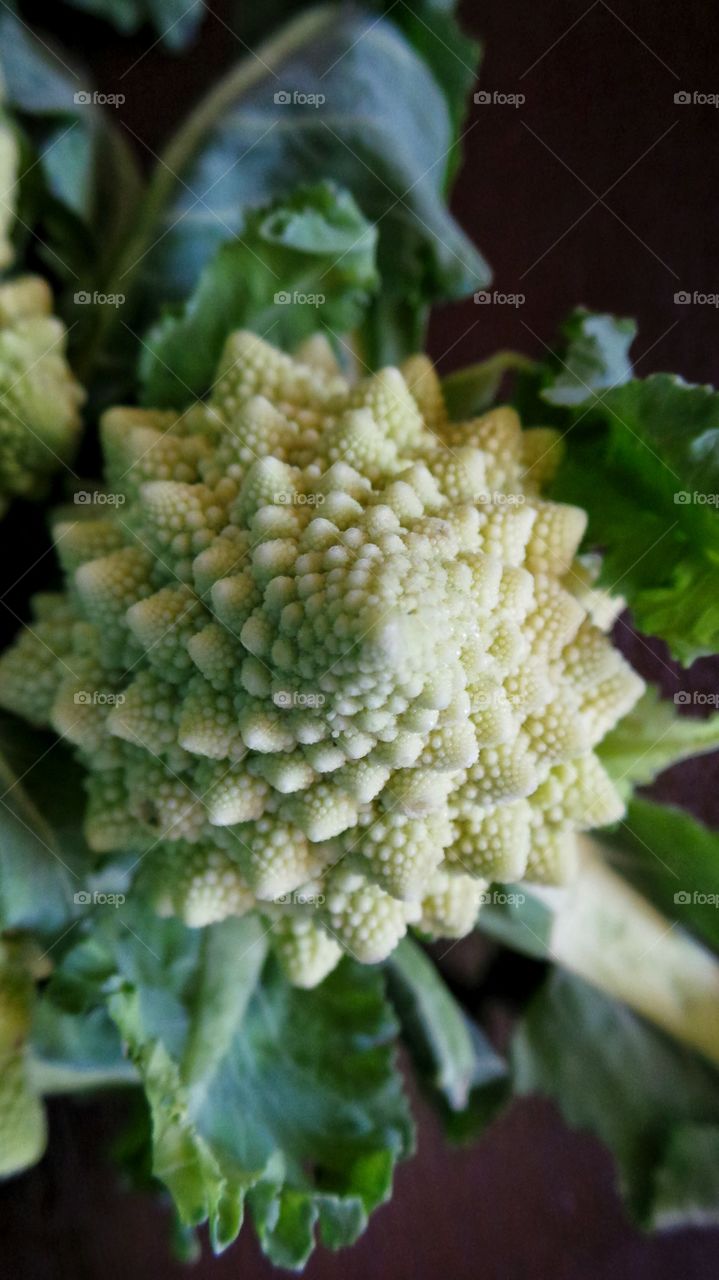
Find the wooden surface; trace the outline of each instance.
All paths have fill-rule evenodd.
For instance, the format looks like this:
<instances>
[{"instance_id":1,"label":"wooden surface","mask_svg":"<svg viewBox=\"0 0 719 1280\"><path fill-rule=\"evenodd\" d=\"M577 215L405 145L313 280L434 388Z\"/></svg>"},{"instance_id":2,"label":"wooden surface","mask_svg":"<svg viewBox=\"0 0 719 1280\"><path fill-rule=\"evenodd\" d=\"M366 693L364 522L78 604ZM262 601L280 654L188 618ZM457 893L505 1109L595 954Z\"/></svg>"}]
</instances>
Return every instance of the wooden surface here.
<instances>
[{"instance_id":1,"label":"wooden surface","mask_svg":"<svg viewBox=\"0 0 719 1280\"><path fill-rule=\"evenodd\" d=\"M486 42L482 88L526 95L524 106L476 106L470 116L455 204L458 215L494 266L496 289L526 295L523 307L460 305L438 312L431 329L431 349L446 371L508 345L539 354L563 316L577 302L638 317L640 372L670 368L693 380L719 381L719 312L710 306L676 306L677 290L719 291L717 109L673 103L675 91L718 92L717 11L713 0L631 0L627 3L487 0L465 6L465 20ZM677 1280L710 1280L719 1265L719 1232L690 1231L646 1239L629 1225L614 1188L611 1160L592 1138L567 1131L550 1105L530 1099L513 1107L473 1150L449 1153L430 1114L419 1104L419 1153L398 1175L394 1201L377 1213L365 1238L349 1253L316 1256L307 1271L310 1280L475 1280ZM38 1169L0 1191L0 1271L14 1280L171 1280L189 1273L167 1260L165 1213L139 1196L121 1196L103 1155L121 1117L121 1102L109 1100L102 1104L53 1106L50 1153ZM34 11L91 66L98 89L128 95L119 117L142 141L147 159L194 100L243 50L215 15L208 16L200 45L181 63L154 49L119 79L151 43L147 36L123 43L99 23L38 3ZM719 821L717 758L701 767L676 769L664 787L671 798L687 801L706 819ZM193 1276L255 1280L271 1275L248 1230L225 1258L199 1263ZM717 665L702 663L693 673L698 688L717 688ZM639 647L635 655L644 673L658 677L663 669ZM519 990L531 971L519 963L507 980ZM218 0L213 12L228 21L231 6Z\"/></svg>"}]
</instances>

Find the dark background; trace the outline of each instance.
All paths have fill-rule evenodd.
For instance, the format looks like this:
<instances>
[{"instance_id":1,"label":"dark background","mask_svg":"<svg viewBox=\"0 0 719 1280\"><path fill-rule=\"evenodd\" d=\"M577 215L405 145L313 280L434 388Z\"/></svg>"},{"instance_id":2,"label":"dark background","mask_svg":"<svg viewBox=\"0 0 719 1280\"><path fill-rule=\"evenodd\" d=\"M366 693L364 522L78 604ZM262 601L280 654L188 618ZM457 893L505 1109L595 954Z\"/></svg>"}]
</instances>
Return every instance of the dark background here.
<instances>
[{"instance_id":1,"label":"dark background","mask_svg":"<svg viewBox=\"0 0 719 1280\"><path fill-rule=\"evenodd\" d=\"M453 208L493 266L498 291L526 295L523 306L458 304L438 309L431 326L430 348L446 372L508 345L538 355L575 303L635 316L640 323L635 355L641 374L668 368L693 381L719 381L719 312L710 305L675 305L676 291L719 292L719 241L715 229L719 200L719 112L709 105L674 104L676 91L719 93L715 0L570 0L492 0L464 5L464 24L485 43L481 88L525 95L524 105L471 106ZM440 1280L603 1280L616 1277L704 1280L717 1275L719 1232L685 1231L647 1239L630 1226L615 1190L612 1160L592 1138L568 1131L551 1106L533 1099L515 1105L472 1150L447 1151L432 1115L418 1099L419 1152L398 1172L394 1202L377 1213L366 1235L351 1252L315 1255L306 1272L310 1280ZM124 1110L120 1099L94 1104L56 1104L51 1110L51 1150L39 1168L0 1191L2 1272L15 1280L172 1280L179 1276L258 1279L276 1274L260 1256L250 1228L222 1260L206 1259L191 1273L167 1260L167 1214L142 1196L122 1196L104 1156ZM99 91L127 95L118 117L148 163L192 104L244 50L232 27L232 4L213 0L198 43L181 61L164 54L148 32L124 41L104 25L58 5L25 4L23 12L83 58ZM520 961L492 967L480 993L471 988L489 960L473 943L455 948L445 964L456 992L500 1029L514 998L536 981L536 967ZM716 757L703 765L703 796L697 797L696 768L675 769L664 790L719 822ZM636 649L644 675L662 675L643 649ZM696 679L716 682L716 670L703 663Z\"/></svg>"}]
</instances>

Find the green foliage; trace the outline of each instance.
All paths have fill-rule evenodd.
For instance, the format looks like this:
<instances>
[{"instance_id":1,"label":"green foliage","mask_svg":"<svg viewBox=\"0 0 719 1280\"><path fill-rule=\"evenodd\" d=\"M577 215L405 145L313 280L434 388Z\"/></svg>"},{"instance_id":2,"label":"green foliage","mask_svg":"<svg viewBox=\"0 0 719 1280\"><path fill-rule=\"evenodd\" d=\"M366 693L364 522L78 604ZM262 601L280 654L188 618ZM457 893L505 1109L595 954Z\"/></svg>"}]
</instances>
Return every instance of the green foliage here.
<instances>
[{"instance_id":1,"label":"green foliage","mask_svg":"<svg viewBox=\"0 0 719 1280\"><path fill-rule=\"evenodd\" d=\"M602 762L618 788L629 798L635 787L651 783L661 772L680 761L719 749L719 712L704 718L677 713L675 702L663 700L654 686L649 686L637 704L605 737L597 750Z\"/></svg>"},{"instance_id":2,"label":"green foliage","mask_svg":"<svg viewBox=\"0 0 719 1280\"><path fill-rule=\"evenodd\" d=\"M173 52L182 52L192 43L204 18L205 10L204 0L66 0L73 6L111 23L121 33L127 35L135 33L145 24L152 24L166 48Z\"/></svg>"},{"instance_id":3,"label":"green foliage","mask_svg":"<svg viewBox=\"0 0 719 1280\"><path fill-rule=\"evenodd\" d=\"M80 773L65 748L47 735L38 734L8 717L0 719L0 914L0 929L32 929L42 935L58 932L71 917L74 885L79 884L84 845L81 828L84 799Z\"/></svg>"},{"instance_id":4,"label":"green foliage","mask_svg":"<svg viewBox=\"0 0 719 1280\"><path fill-rule=\"evenodd\" d=\"M359 322L378 281L375 266L376 228L363 217L352 197L328 182L312 187L302 187L265 208L249 213L241 237L223 244L202 271L194 293L179 311L169 313L147 333L139 365L145 402L154 406L184 405L190 395L200 396L209 388L227 335L238 327L250 329L289 350L324 325L333 333L347 333Z\"/></svg>"},{"instance_id":5,"label":"green foliage","mask_svg":"<svg viewBox=\"0 0 719 1280\"><path fill-rule=\"evenodd\" d=\"M66 956L49 989L37 1035L40 1067L53 1087L72 1041L71 1022L83 1024L82 1054L74 1087L80 1087L84 1068L90 1086L104 1063L108 1084L117 1074L105 1010L118 1027L151 1107L152 1172L171 1192L182 1222L189 1228L208 1220L214 1249L221 1251L238 1235L246 1200L265 1252L278 1265L301 1268L313 1248L315 1229L323 1243L335 1249L352 1242L365 1226L369 1213L390 1194L394 1164L412 1149L412 1127L394 1059L395 1022L384 995L382 973L346 962L315 992L297 992L288 985L273 962L265 963L266 946L258 919L231 920L201 931L156 918L130 899L126 905L102 915L88 937Z\"/></svg>"},{"instance_id":6,"label":"green foliage","mask_svg":"<svg viewBox=\"0 0 719 1280\"><path fill-rule=\"evenodd\" d=\"M521 384L517 400L531 421L548 420L562 429L566 456L555 483L554 496L583 507L589 514L588 542L603 549L601 584L627 598L638 628L666 640L674 656L686 664L719 648L719 396L711 387L693 386L673 375L658 374L642 379L632 377L627 351L636 330L631 321L576 311L564 331L557 355Z\"/></svg>"},{"instance_id":7,"label":"green foliage","mask_svg":"<svg viewBox=\"0 0 719 1280\"><path fill-rule=\"evenodd\" d=\"M392 21L358 10L328 6L303 15L230 73L193 115L168 150L147 209L153 222L130 248L127 266L143 270L143 295L178 300L188 296L221 244L243 234L251 210L285 198L299 186L332 179L352 194L365 218L379 227L378 264L383 286L381 298L370 308L363 329L367 362L372 365L407 354L421 344L428 304L470 292L488 279L486 265L449 214L443 194L454 157L456 128L448 98L457 101L453 85L466 83L467 69L455 58L443 60L444 87L439 84L427 56L420 55Z\"/></svg>"},{"instance_id":8,"label":"green foliage","mask_svg":"<svg viewBox=\"0 0 719 1280\"><path fill-rule=\"evenodd\" d=\"M0 9L0 73L6 110L13 121L21 143L21 161L17 193L18 219L14 234L20 257L35 253L51 276L72 294L83 289L101 288L111 260L128 230L138 203L140 185L136 164L124 140L105 113L92 103L92 85L64 51L55 50L39 39L6 5ZM77 338L88 335L83 324ZM73 320L82 318L74 311Z\"/></svg>"},{"instance_id":9,"label":"green foliage","mask_svg":"<svg viewBox=\"0 0 719 1280\"><path fill-rule=\"evenodd\" d=\"M617 1164L621 1187L633 1214L643 1226L654 1227L692 1223L717 1224L719 1217L716 1196L716 1159L719 1148L719 1080L717 1074L616 1002L570 975L556 973L533 1001L514 1040L511 1054L515 1086L518 1093L540 1092L554 1099L569 1125L594 1132L611 1149Z\"/></svg>"},{"instance_id":10,"label":"green foliage","mask_svg":"<svg viewBox=\"0 0 719 1280\"><path fill-rule=\"evenodd\" d=\"M389 989L414 1066L443 1118L447 1134L456 1140L476 1137L508 1100L509 1086L507 1066L480 1029L462 1010L444 983L436 966L413 941L406 939L399 944L388 964Z\"/></svg>"},{"instance_id":11,"label":"green foliage","mask_svg":"<svg viewBox=\"0 0 719 1280\"><path fill-rule=\"evenodd\" d=\"M719 952L719 835L682 810L637 797L631 801L625 821L604 839L612 848L617 869L673 920L696 933Z\"/></svg>"}]
</instances>

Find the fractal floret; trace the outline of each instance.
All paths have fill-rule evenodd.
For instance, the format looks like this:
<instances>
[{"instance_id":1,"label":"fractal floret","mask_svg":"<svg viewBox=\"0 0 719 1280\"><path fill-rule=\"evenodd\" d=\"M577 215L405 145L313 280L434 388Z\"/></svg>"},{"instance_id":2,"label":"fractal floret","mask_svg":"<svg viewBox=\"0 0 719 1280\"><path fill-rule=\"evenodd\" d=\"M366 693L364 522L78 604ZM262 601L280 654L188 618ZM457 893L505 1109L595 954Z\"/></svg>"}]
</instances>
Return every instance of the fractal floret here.
<instances>
[{"instance_id":1,"label":"fractal floret","mask_svg":"<svg viewBox=\"0 0 719 1280\"><path fill-rule=\"evenodd\" d=\"M27 1060L27 1046L30 1034L34 991L33 978L47 976L47 970L36 963L33 971L24 952L29 944L24 941L2 940L0 944L0 1179L34 1163L42 1155L46 1138L46 1125L43 1104L33 1087Z\"/></svg>"},{"instance_id":2,"label":"fractal floret","mask_svg":"<svg viewBox=\"0 0 719 1280\"><path fill-rule=\"evenodd\" d=\"M85 395L72 373L65 357L66 330L61 321L52 314L52 295L48 286L40 277L26 276L0 285L0 515L13 497L42 498L51 475L70 460L81 426L79 411Z\"/></svg>"},{"instance_id":3,"label":"fractal floret","mask_svg":"<svg viewBox=\"0 0 719 1280\"><path fill-rule=\"evenodd\" d=\"M228 340L210 398L182 412L116 408L104 415L105 491L81 516L60 514L54 534L68 590L36 600L36 619L0 664L1 704L74 742L88 771L87 840L98 853L134 852L135 874L160 913L177 914L194 927L258 909L290 980L306 987L318 982L346 952L366 964L384 960L411 925L424 935L460 937L471 929L491 881L563 882L572 874L576 832L617 820L623 805L593 749L642 692L642 683L605 636L613 615L576 555L585 527L584 512L539 496L559 452L550 429L523 430L514 411L501 407L471 421L450 422L433 366L421 356L356 382L345 380L323 339L313 338L292 359L245 331Z\"/></svg>"}]
</instances>

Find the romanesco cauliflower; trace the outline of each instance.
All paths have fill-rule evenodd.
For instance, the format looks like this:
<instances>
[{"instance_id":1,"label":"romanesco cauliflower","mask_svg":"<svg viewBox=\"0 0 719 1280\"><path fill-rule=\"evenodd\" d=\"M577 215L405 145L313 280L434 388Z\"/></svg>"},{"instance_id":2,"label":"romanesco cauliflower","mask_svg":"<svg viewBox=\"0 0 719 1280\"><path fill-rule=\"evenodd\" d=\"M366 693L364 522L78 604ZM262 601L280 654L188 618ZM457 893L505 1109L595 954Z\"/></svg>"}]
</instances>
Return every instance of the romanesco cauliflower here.
<instances>
[{"instance_id":1,"label":"romanesco cauliflower","mask_svg":"<svg viewBox=\"0 0 719 1280\"><path fill-rule=\"evenodd\" d=\"M0 1178L12 1175L35 1163L43 1153L46 1139L46 1125L43 1105L30 1080L26 1059L26 1045L30 1032L34 984L22 953L22 943L0 942Z\"/></svg>"},{"instance_id":2,"label":"romanesco cauliflower","mask_svg":"<svg viewBox=\"0 0 719 1280\"><path fill-rule=\"evenodd\" d=\"M0 515L14 496L38 498L43 496L50 475L71 457L80 429L79 409L85 395L74 377L65 358L66 331L61 321L52 315L52 296L48 285L39 277L25 276L0 285Z\"/></svg>"},{"instance_id":3,"label":"romanesco cauliflower","mask_svg":"<svg viewBox=\"0 0 719 1280\"><path fill-rule=\"evenodd\" d=\"M557 453L551 430L522 431L515 412L501 407L471 422L449 422L435 370L420 356L351 385L339 372L323 339L314 339L293 359L244 331L228 340L211 398L183 413L121 408L106 413L102 428L111 506L58 519L54 534L68 590L36 600L36 620L0 663L0 703L39 725L50 725L76 745L88 771L87 838L97 852L137 851L137 890L150 895L158 909L197 927L257 908L265 915L278 956L293 983L313 986L348 952L363 963L384 960L410 925L429 935L458 937L472 929L485 887L493 880L563 882L572 873L576 831L618 819L623 805L593 749L642 692L642 684L604 634L612 615L573 560L586 524L582 510L542 500L539 490Z\"/></svg>"}]
</instances>

